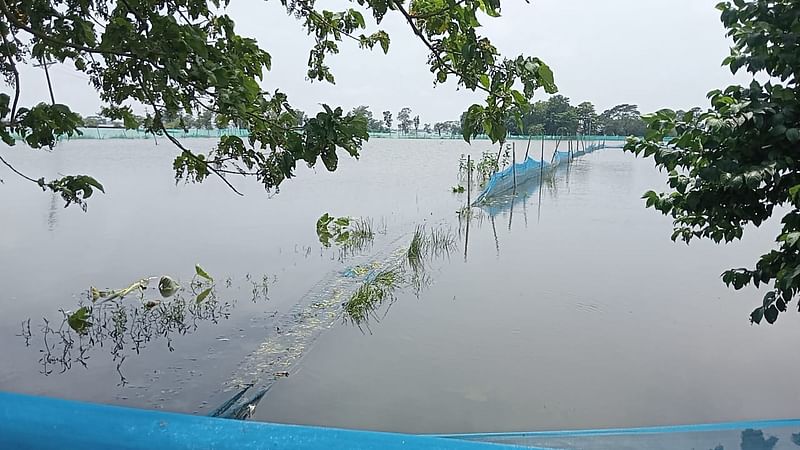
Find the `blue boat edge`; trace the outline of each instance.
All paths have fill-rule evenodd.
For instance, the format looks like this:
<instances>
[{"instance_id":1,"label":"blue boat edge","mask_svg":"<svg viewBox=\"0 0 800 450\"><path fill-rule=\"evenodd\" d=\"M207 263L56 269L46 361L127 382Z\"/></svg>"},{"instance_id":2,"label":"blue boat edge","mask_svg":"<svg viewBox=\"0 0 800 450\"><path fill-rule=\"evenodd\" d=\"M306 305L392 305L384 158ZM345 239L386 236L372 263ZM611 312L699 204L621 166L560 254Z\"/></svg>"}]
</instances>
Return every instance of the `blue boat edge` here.
<instances>
[{"instance_id":1,"label":"blue boat edge","mask_svg":"<svg viewBox=\"0 0 800 450\"><path fill-rule=\"evenodd\" d=\"M56 450L86 448L110 449L114 448L135 449L167 448L172 449L294 449L300 450L323 449L427 449L484 450L520 448L516 446L442 438L435 436L415 435L245 421L98 404L4 392L0 392L0 449Z\"/></svg>"}]
</instances>

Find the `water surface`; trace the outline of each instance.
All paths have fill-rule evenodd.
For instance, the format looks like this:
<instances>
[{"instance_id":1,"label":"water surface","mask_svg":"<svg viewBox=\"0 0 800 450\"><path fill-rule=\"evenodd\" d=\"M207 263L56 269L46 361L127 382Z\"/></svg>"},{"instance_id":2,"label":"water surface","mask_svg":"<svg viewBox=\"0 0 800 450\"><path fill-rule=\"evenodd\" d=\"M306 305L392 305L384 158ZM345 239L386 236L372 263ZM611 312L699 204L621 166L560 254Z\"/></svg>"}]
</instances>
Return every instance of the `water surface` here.
<instances>
[{"instance_id":1,"label":"water surface","mask_svg":"<svg viewBox=\"0 0 800 450\"><path fill-rule=\"evenodd\" d=\"M758 300L756 291L733 292L722 285L718 274L730 267L747 266L771 246L777 229L773 222L728 247L698 242L689 247L670 242L670 220L643 208L642 192L663 185L664 174L619 150L604 150L582 157L541 184L523 187L517 201L474 210L467 240L466 223L456 215L466 198L453 193L460 154L491 150L487 142L374 140L366 145L361 160L342 159L338 172L303 169L273 197L254 183L239 183L246 195L240 198L212 179L202 185L175 185L170 168L175 149L148 141L79 141L66 143L50 154L15 147L8 156L21 170L39 176L73 173L91 173L103 182L108 193L91 199L88 212L61 208L59 201L5 172L0 187L0 274L2 293L0 388L4 390L204 414L235 391L236 380L263 380L275 372L257 349L286 342L285 332L298 333L299 316L352 266L380 261L405 245L417 225L448 230L458 239L458 249L430 261L424 289L399 288L395 301L379 310L376 318L360 328L341 319L335 301L312 319L313 332L293 345L286 376L278 377L254 413L257 420L423 433L553 429L649 425L798 416L798 389L790 376L800 365L784 348L800 336L792 313L773 326L750 327L746 318ZM43 343L42 317L57 326L61 310L75 310L89 286L122 287L144 276L170 274L187 286L197 262L215 276L220 309L168 334L154 336L137 352L129 338L116 356L110 343L92 346L82 363L70 354L70 367L45 368L42 363ZM373 244L348 259L320 245L313 224L322 213L373 218L377 234ZM267 277L268 295L253 299L253 287ZM212 140L186 140L197 148L208 148ZM23 321L30 318L30 334L26 341Z\"/></svg>"}]
</instances>

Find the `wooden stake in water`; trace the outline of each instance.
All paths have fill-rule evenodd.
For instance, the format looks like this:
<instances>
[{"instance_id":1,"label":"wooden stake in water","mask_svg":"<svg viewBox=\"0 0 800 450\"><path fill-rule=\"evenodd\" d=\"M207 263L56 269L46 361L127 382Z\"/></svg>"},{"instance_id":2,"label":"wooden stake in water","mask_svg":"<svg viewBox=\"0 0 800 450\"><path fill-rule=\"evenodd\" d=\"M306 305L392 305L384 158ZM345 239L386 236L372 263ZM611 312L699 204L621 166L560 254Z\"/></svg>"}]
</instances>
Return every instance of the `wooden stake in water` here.
<instances>
[{"instance_id":1,"label":"wooden stake in water","mask_svg":"<svg viewBox=\"0 0 800 450\"><path fill-rule=\"evenodd\" d=\"M545 141L545 137L546 136L542 135L541 147L540 164L540 182L543 175L544 165L544 153Z\"/></svg>"},{"instance_id":2,"label":"wooden stake in water","mask_svg":"<svg viewBox=\"0 0 800 450\"><path fill-rule=\"evenodd\" d=\"M529 133L528 137L528 141L525 156L524 161L527 161L528 155L529 157L529 153L531 142L531 137L532 137Z\"/></svg>"},{"instance_id":3,"label":"wooden stake in water","mask_svg":"<svg viewBox=\"0 0 800 450\"><path fill-rule=\"evenodd\" d=\"M512 164L513 186L513 191L515 194L516 190L516 169L515 149L515 145L512 141Z\"/></svg>"},{"instance_id":4,"label":"wooden stake in water","mask_svg":"<svg viewBox=\"0 0 800 450\"><path fill-rule=\"evenodd\" d=\"M468 174L467 181L467 201L466 208L470 208L471 204L471 180L472 172L471 157L472 156L468 155L467 164L467 170Z\"/></svg>"}]
</instances>

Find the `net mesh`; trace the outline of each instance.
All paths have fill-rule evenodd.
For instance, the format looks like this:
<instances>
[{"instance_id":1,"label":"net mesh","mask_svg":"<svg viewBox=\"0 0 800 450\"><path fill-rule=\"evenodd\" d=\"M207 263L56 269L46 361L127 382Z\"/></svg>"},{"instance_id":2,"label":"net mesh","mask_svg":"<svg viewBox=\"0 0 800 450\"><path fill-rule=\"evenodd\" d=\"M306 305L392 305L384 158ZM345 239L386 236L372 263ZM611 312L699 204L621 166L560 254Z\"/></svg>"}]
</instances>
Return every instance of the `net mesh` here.
<instances>
[{"instance_id":1,"label":"net mesh","mask_svg":"<svg viewBox=\"0 0 800 450\"><path fill-rule=\"evenodd\" d=\"M525 161L511 165L500 171L493 174L487 182L481 192L476 198L472 205L476 206L487 203L496 198L510 194L517 188L533 180L538 180L543 175L562 165L570 163L575 158L605 148L622 148L621 143L611 144L600 142L584 146L579 151L566 152L556 149L551 159L542 161L527 157Z\"/></svg>"}]
</instances>

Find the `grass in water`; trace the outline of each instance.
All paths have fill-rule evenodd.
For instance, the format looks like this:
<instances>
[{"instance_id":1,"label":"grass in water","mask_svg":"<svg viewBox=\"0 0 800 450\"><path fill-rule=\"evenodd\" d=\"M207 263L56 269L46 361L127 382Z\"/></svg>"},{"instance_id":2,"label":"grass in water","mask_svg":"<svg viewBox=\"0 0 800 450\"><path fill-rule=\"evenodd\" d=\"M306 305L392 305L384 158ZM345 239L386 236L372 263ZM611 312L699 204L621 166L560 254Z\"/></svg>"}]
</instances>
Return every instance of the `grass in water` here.
<instances>
[{"instance_id":1,"label":"grass in water","mask_svg":"<svg viewBox=\"0 0 800 450\"><path fill-rule=\"evenodd\" d=\"M402 285L403 276L400 270L393 268L389 268L376 273L375 276L365 281L344 305L345 312L350 321L359 326L367 321L367 320L382 304L395 298L394 291Z\"/></svg>"},{"instance_id":2,"label":"grass in water","mask_svg":"<svg viewBox=\"0 0 800 450\"><path fill-rule=\"evenodd\" d=\"M429 259L446 255L456 248L456 238L449 229L441 228L435 228L428 230L423 224L416 228L402 261L392 267L380 270L373 276L368 275L366 279L344 304L345 319L360 327L368 323L369 318L377 319L375 312L381 305L392 302L395 298L395 293L397 289L410 287L416 296L433 281L427 272L426 263Z\"/></svg>"},{"instance_id":3,"label":"grass in water","mask_svg":"<svg viewBox=\"0 0 800 450\"><path fill-rule=\"evenodd\" d=\"M424 261L426 258L443 256L449 254L456 246L456 238L450 229L439 227L427 230L425 226L418 226L413 235L407 251L407 261L412 270L417 271L424 270Z\"/></svg>"},{"instance_id":4,"label":"grass in water","mask_svg":"<svg viewBox=\"0 0 800 450\"><path fill-rule=\"evenodd\" d=\"M423 258L427 252L429 240L425 232L425 226L417 226L413 235L406 254L406 259L410 267L416 272L423 268L424 264Z\"/></svg>"},{"instance_id":5,"label":"grass in water","mask_svg":"<svg viewBox=\"0 0 800 450\"><path fill-rule=\"evenodd\" d=\"M347 237L342 243L341 248L343 257L354 255L358 253L372 245L375 236L372 219L366 218L351 219L347 232Z\"/></svg>"}]
</instances>

